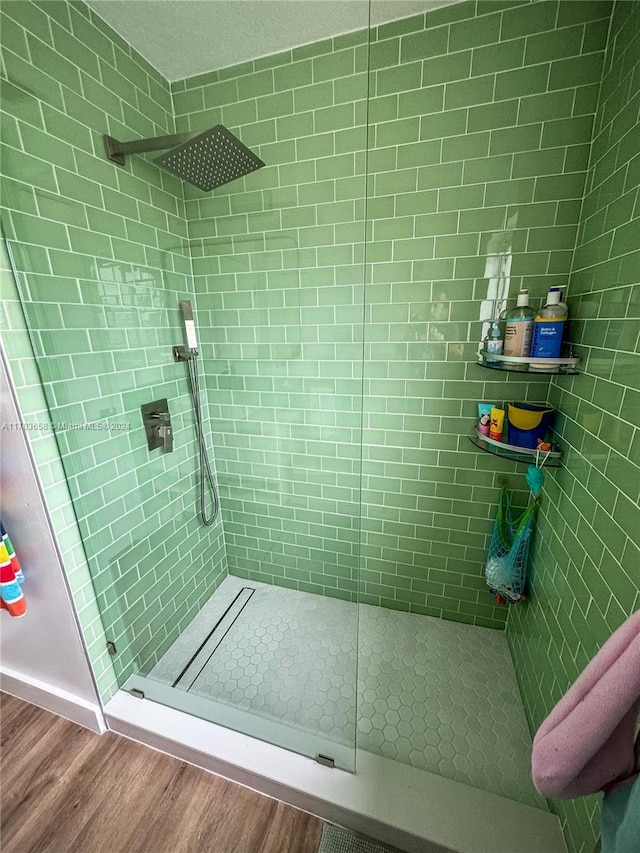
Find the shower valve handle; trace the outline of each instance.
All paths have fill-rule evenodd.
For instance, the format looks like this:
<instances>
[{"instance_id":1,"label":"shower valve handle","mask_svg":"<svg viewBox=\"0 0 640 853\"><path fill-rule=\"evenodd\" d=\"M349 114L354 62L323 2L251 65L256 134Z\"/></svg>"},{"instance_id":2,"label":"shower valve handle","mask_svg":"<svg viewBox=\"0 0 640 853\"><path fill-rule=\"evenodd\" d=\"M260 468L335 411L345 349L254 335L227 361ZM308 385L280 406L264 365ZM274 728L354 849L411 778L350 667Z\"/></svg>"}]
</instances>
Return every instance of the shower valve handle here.
<instances>
[{"instance_id":1,"label":"shower valve handle","mask_svg":"<svg viewBox=\"0 0 640 853\"><path fill-rule=\"evenodd\" d=\"M155 426L155 430L157 434L162 440L163 453L173 452L173 432L170 420L170 412L159 412L151 414L151 418L155 421L159 421Z\"/></svg>"},{"instance_id":2,"label":"shower valve handle","mask_svg":"<svg viewBox=\"0 0 640 853\"><path fill-rule=\"evenodd\" d=\"M157 427L158 434L163 442L163 453L173 452L173 432L171 426L163 424Z\"/></svg>"}]
</instances>

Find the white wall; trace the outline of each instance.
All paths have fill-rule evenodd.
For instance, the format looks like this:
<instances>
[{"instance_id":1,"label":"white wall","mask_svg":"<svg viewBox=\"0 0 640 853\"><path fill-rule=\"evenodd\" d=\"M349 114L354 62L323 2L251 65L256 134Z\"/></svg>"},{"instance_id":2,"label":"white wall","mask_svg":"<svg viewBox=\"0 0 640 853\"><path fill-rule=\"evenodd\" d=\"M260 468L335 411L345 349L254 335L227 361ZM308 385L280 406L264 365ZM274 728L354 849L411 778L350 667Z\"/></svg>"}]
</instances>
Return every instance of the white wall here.
<instances>
[{"instance_id":1,"label":"white wall","mask_svg":"<svg viewBox=\"0 0 640 853\"><path fill-rule=\"evenodd\" d=\"M43 499L41 486L27 433L5 427L22 421L4 350L0 349L0 515L14 546L25 575L23 588L27 602L27 613L21 618L13 618L5 611L0 611L0 670L3 690L39 705L97 731L105 730L102 713L50 519Z\"/></svg>"}]
</instances>

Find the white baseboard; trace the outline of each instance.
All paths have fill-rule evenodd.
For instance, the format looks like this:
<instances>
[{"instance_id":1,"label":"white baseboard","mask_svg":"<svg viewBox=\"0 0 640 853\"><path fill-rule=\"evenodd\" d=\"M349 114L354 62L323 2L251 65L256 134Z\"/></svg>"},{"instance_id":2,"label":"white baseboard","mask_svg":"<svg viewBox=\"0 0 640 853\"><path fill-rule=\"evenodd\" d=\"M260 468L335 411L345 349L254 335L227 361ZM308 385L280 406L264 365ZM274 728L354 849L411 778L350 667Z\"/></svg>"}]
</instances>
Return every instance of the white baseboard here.
<instances>
[{"instance_id":1,"label":"white baseboard","mask_svg":"<svg viewBox=\"0 0 640 853\"><path fill-rule=\"evenodd\" d=\"M69 692L37 679L35 679L1 666L0 671L0 689L16 697L36 705L86 728L100 734L106 731L106 726L101 706L96 703L91 703Z\"/></svg>"}]
</instances>

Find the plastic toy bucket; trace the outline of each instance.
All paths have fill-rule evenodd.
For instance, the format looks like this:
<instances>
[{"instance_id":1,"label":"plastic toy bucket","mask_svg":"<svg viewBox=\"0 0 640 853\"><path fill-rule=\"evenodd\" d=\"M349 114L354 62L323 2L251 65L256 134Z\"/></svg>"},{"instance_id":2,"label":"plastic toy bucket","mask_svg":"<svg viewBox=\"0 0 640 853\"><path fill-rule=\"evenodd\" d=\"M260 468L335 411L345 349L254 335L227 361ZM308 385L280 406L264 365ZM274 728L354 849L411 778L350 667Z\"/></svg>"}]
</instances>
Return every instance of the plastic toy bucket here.
<instances>
[{"instance_id":1,"label":"plastic toy bucket","mask_svg":"<svg viewBox=\"0 0 640 853\"><path fill-rule=\"evenodd\" d=\"M508 444L536 450L538 439L544 439L547 432L551 427L555 416L555 409L535 403L516 402L507 404L508 433Z\"/></svg>"}]
</instances>

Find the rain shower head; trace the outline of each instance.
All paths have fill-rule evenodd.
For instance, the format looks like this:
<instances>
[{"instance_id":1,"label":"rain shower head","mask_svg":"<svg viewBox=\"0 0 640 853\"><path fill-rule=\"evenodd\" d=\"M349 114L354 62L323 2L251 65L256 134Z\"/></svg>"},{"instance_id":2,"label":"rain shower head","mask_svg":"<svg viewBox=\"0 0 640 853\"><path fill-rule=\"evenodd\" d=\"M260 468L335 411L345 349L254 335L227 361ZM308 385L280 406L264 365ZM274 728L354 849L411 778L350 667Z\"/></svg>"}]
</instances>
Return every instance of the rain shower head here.
<instances>
[{"instance_id":1,"label":"rain shower head","mask_svg":"<svg viewBox=\"0 0 640 853\"><path fill-rule=\"evenodd\" d=\"M109 136L104 136L105 148L108 159L120 165L125 164L125 155L160 150L171 149L154 159L164 168L205 191L209 191L265 166L264 162L221 124L207 130L121 143Z\"/></svg>"},{"instance_id":2,"label":"rain shower head","mask_svg":"<svg viewBox=\"0 0 640 853\"><path fill-rule=\"evenodd\" d=\"M203 190L208 191L232 181L266 165L236 137L222 125L217 125L155 158L155 161L184 180L188 181Z\"/></svg>"}]
</instances>

